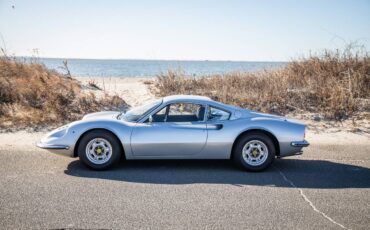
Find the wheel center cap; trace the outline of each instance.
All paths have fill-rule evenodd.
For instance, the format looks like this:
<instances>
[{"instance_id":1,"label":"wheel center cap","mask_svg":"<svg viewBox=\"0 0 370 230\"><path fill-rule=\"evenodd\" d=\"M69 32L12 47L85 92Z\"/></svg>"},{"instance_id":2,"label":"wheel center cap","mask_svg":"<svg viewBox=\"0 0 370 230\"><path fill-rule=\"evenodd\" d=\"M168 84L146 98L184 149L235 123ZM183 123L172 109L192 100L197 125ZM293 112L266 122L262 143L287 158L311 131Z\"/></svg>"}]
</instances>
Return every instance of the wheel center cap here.
<instances>
[{"instance_id":1,"label":"wheel center cap","mask_svg":"<svg viewBox=\"0 0 370 230\"><path fill-rule=\"evenodd\" d=\"M252 155L253 157L257 157L258 155L258 150L257 149L253 149L252 151Z\"/></svg>"},{"instance_id":2,"label":"wheel center cap","mask_svg":"<svg viewBox=\"0 0 370 230\"><path fill-rule=\"evenodd\" d=\"M99 146L96 150L96 152L99 156L102 152L102 150Z\"/></svg>"}]
</instances>

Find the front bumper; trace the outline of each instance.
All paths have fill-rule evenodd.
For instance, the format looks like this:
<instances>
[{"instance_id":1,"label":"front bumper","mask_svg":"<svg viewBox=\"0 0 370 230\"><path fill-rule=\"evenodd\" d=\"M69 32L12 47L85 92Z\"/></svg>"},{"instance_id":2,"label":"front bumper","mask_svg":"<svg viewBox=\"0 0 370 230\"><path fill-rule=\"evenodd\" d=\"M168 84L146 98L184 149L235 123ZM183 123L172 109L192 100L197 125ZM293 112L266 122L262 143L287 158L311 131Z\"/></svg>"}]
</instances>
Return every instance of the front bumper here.
<instances>
[{"instance_id":1,"label":"front bumper","mask_svg":"<svg viewBox=\"0 0 370 230\"><path fill-rule=\"evenodd\" d=\"M68 150L69 148L69 146L61 145L53 145L40 142L37 142L36 145L37 147L45 149L63 149Z\"/></svg>"},{"instance_id":2,"label":"front bumper","mask_svg":"<svg viewBox=\"0 0 370 230\"><path fill-rule=\"evenodd\" d=\"M296 147L305 147L309 146L309 142L308 142L305 140L301 141L295 141L291 142L291 146Z\"/></svg>"},{"instance_id":3,"label":"front bumper","mask_svg":"<svg viewBox=\"0 0 370 230\"><path fill-rule=\"evenodd\" d=\"M67 156L72 157L73 150L72 152L70 148L70 147L66 145L57 145L49 144L41 142L37 142L36 145L36 146L40 148L49 150L50 152Z\"/></svg>"}]
</instances>

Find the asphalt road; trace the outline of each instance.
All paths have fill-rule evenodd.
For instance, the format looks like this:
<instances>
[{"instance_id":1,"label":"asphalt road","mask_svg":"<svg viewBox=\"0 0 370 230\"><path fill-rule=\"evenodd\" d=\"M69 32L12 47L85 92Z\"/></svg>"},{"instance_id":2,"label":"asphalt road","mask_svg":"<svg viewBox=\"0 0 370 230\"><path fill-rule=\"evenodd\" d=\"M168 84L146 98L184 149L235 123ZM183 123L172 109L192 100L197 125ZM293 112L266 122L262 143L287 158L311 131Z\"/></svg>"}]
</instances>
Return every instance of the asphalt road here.
<instances>
[{"instance_id":1,"label":"asphalt road","mask_svg":"<svg viewBox=\"0 0 370 230\"><path fill-rule=\"evenodd\" d=\"M239 171L228 161L147 161L123 162L112 170L101 172L90 171L80 164L79 160L53 155L33 147L18 149L11 144L0 149L0 229L58 229L62 228L105 229L262 229L270 228L279 229L369 229L370 223L370 142L354 145L340 143L328 145L323 144L311 145L302 156L276 160L272 168L262 173L251 173Z\"/></svg>"}]
</instances>

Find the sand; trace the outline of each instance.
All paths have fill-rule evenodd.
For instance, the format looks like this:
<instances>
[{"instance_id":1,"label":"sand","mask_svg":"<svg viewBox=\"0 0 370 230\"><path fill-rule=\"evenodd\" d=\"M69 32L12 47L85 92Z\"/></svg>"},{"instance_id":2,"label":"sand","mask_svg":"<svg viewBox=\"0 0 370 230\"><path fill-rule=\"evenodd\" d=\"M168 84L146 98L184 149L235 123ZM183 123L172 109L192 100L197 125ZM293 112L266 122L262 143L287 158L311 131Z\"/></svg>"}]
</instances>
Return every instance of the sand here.
<instances>
[{"instance_id":1,"label":"sand","mask_svg":"<svg viewBox=\"0 0 370 230\"><path fill-rule=\"evenodd\" d=\"M77 79L91 91L91 87L89 87L89 82L92 82L101 88L103 90L92 90L97 96L101 96L105 92L111 95L117 95L124 99L130 106L136 106L141 104L147 101L154 99L155 97L150 91L147 84L154 80L151 78L130 78L108 77L78 77Z\"/></svg>"}]
</instances>

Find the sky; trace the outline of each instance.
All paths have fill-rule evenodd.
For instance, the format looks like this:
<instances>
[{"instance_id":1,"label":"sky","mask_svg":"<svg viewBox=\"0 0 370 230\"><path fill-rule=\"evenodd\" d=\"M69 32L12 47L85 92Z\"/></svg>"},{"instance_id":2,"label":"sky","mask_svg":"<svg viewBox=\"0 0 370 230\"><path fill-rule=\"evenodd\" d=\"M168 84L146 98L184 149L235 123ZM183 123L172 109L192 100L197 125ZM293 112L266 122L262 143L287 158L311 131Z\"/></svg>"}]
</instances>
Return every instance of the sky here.
<instances>
[{"instance_id":1,"label":"sky","mask_svg":"<svg viewBox=\"0 0 370 230\"><path fill-rule=\"evenodd\" d=\"M347 43L354 42L363 45L368 49L370 45L370 0L282 0L278 1L270 0L226 0L222 1L212 0L133 0L129 1L103 0L99 1L89 0L0 0L0 46L6 49L8 54L20 56L29 56L36 55L42 57L113 59L206 60L280 61L285 61L325 49L343 48Z\"/></svg>"}]
</instances>

